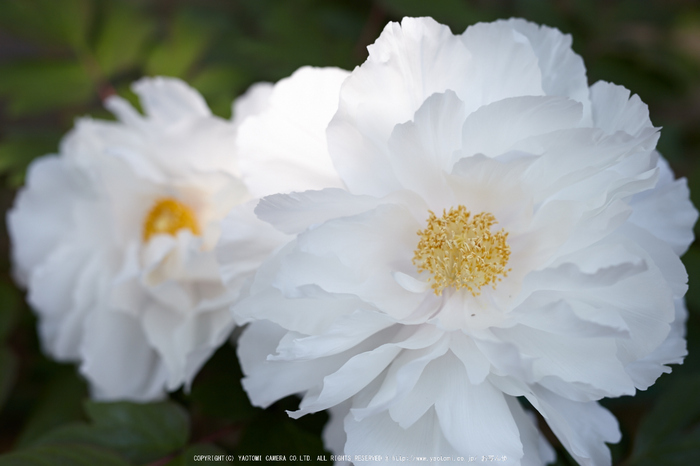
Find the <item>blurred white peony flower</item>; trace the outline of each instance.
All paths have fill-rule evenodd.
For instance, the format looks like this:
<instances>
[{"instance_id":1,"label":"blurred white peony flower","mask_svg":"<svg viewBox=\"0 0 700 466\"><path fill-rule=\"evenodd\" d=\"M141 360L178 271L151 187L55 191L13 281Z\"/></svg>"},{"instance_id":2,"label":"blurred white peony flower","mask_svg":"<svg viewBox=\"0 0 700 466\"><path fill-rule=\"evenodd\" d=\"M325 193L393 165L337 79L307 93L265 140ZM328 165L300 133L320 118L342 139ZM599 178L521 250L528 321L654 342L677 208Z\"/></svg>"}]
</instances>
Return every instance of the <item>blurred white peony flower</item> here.
<instances>
[{"instance_id":1,"label":"blurred white peony flower","mask_svg":"<svg viewBox=\"0 0 700 466\"><path fill-rule=\"evenodd\" d=\"M123 98L110 97L105 105L119 118L116 122L81 119L62 142L59 155L40 158L31 164L26 183L7 217L17 280L28 288L28 300L39 316L39 331L44 349L57 360L80 361L80 369L90 383L95 399L152 400L191 382L202 365L229 335L235 323L228 306L238 298L245 280L284 236L255 217L248 188L242 182L234 147L239 120L260 110L269 97L272 85L258 85L237 102L235 122L213 117L201 95L177 79L141 79L133 88L140 97L146 116L139 114ZM247 250L243 260L227 266L229 287L223 285L213 248L220 237L221 220L233 207L240 225L235 227L237 245Z\"/></svg>"},{"instance_id":2,"label":"blurred white peony flower","mask_svg":"<svg viewBox=\"0 0 700 466\"><path fill-rule=\"evenodd\" d=\"M610 464L606 442L617 442L621 436L615 418L595 401L645 389L686 354L684 336L686 273L679 257L693 240L692 227L697 217L684 179L675 181L667 164L655 150L659 131L651 125L646 106L624 88L602 81L588 88L583 61L571 49L571 36L517 19L476 25L456 36L430 18L408 19L389 24L369 51L369 58L344 81L338 95L312 104L324 109L340 103L326 131L328 151L345 187L266 197L255 209L259 217L295 238L261 266L247 298L232 308L239 317L252 322L238 341L245 387L254 404L264 407L289 394L304 394L296 417L331 408L331 420L323 438L335 453L389 456L497 457L499 464L541 465L553 459L553 451L517 397L524 397L543 417L572 456L583 465ZM323 119L299 120L299 133L321 134ZM289 134L265 141L281 153L296 142ZM293 116L295 107L278 110Z\"/></svg>"}]
</instances>

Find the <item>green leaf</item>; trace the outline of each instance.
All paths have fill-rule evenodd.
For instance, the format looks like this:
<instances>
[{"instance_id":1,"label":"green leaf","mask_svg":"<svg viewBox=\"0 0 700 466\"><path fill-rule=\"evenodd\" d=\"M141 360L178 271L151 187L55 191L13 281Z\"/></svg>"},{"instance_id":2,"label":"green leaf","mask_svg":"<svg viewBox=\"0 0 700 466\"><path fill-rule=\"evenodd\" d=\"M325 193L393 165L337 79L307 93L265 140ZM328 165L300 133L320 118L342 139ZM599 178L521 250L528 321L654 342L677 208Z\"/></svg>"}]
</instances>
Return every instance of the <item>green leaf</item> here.
<instances>
[{"instance_id":1,"label":"green leaf","mask_svg":"<svg viewBox=\"0 0 700 466\"><path fill-rule=\"evenodd\" d=\"M164 457L183 447L186 443L189 435L189 420L186 411L176 403L166 402L143 404L126 402L100 403L89 401L84 407L93 424L77 423L61 427L45 435L36 441L34 445L57 444L86 444L104 447L115 451L132 462L145 463Z\"/></svg>"},{"instance_id":2,"label":"green leaf","mask_svg":"<svg viewBox=\"0 0 700 466\"><path fill-rule=\"evenodd\" d=\"M690 196L692 203L696 206L700 205L700 166L697 166L693 171L688 177L688 186L690 190ZM694 233L696 238L700 237L700 222L696 222L694 226ZM687 255L691 251L688 251Z\"/></svg>"},{"instance_id":3,"label":"green leaf","mask_svg":"<svg viewBox=\"0 0 700 466\"><path fill-rule=\"evenodd\" d=\"M700 464L700 430L697 429L691 433L667 440L668 441L654 449L649 451L641 459L630 462L631 465L638 466L655 466L659 465L670 466L683 466Z\"/></svg>"},{"instance_id":4,"label":"green leaf","mask_svg":"<svg viewBox=\"0 0 700 466\"><path fill-rule=\"evenodd\" d=\"M678 464L669 462L671 458L686 459L691 456L696 461L689 461L684 464L698 464L700 460L700 427L698 423L700 419L700 399L697 395L700 390L700 374L691 376L677 377L669 387L659 398L653 409L643 420L637 433L633 450L631 464L639 465L654 464Z\"/></svg>"},{"instance_id":5,"label":"green leaf","mask_svg":"<svg viewBox=\"0 0 700 466\"><path fill-rule=\"evenodd\" d=\"M108 75L124 71L139 64L147 39L153 34L155 27L154 22L130 4L121 2L112 2L107 4L104 23L100 30L95 49L95 57L103 72Z\"/></svg>"},{"instance_id":6,"label":"green leaf","mask_svg":"<svg viewBox=\"0 0 700 466\"><path fill-rule=\"evenodd\" d=\"M686 296L686 301L689 307L694 310L700 311L700 250L696 247L691 247L684 255L682 259L688 273L689 287Z\"/></svg>"},{"instance_id":7,"label":"green leaf","mask_svg":"<svg viewBox=\"0 0 700 466\"><path fill-rule=\"evenodd\" d=\"M57 465L72 466L92 466L96 465L105 466L126 466L130 464L112 452L98 447L87 445L74 445L43 445L24 450L20 450L4 455L0 456L0 466L53 466Z\"/></svg>"},{"instance_id":8,"label":"green leaf","mask_svg":"<svg viewBox=\"0 0 700 466\"><path fill-rule=\"evenodd\" d=\"M6 282L0 282L0 343L4 342L14 329L18 320L19 313L22 307L22 299L18 290L13 286ZM3 145L0 145L0 174L2 171L3 154L2 151Z\"/></svg>"},{"instance_id":9,"label":"green leaf","mask_svg":"<svg viewBox=\"0 0 700 466\"><path fill-rule=\"evenodd\" d=\"M17 369L18 368L17 359L11 350L7 348L2 348L0 351L0 407L2 407L6 401L16 381Z\"/></svg>"},{"instance_id":10,"label":"green leaf","mask_svg":"<svg viewBox=\"0 0 700 466\"><path fill-rule=\"evenodd\" d=\"M324 8L314 8L313 2L275 2L273 7L266 11L246 5L257 18L257 35L240 35L227 39L236 56L236 63L245 64L247 70L254 71L258 79L276 81L290 74L301 65L320 66L338 66L342 68L351 69L356 63L356 42L365 18L361 16L355 33L352 37L344 35L354 26L337 28L338 24L333 18L339 16L324 4ZM346 11L345 14L355 18L353 13ZM304 24L303 33L299 28L299 24Z\"/></svg>"},{"instance_id":11,"label":"green leaf","mask_svg":"<svg viewBox=\"0 0 700 466\"><path fill-rule=\"evenodd\" d=\"M299 422L291 420L283 414L266 411L259 416L247 427L242 436L236 454L249 455L259 455L263 453L273 455L308 455L314 459L319 455L326 454L320 437L302 429Z\"/></svg>"},{"instance_id":12,"label":"green leaf","mask_svg":"<svg viewBox=\"0 0 700 466\"><path fill-rule=\"evenodd\" d=\"M180 77L185 77L197 61L201 59L206 48L211 40L211 34L206 24L200 22L181 11L174 19L170 25L168 36L153 49L146 66L147 74Z\"/></svg>"},{"instance_id":13,"label":"green leaf","mask_svg":"<svg viewBox=\"0 0 700 466\"><path fill-rule=\"evenodd\" d=\"M168 462L166 466L195 466L203 464L211 464L212 462L216 462L216 464L233 464L230 462L225 460L226 456L226 452L218 446L211 444L196 444L190 446L183 451L183 453L174 458L172 461Z\"/></svg>"},{"instance_id":14,"label":"green leaf","mask_svg":"<svg viewBox=\"0 0 700 466\"><path fill-rule=\"evenodd\" d=\"M77 50L85 49L92 16L91 0L3 0L0 4L0 24L7 30L35 41L44 41L51 45L57 44L70 46Z\"/></svg>"},{"instance_id":15,"label":"green leaf","mask_svg":"<svg viewBox=\"0 0 700 466\"><path fill-rule=\"evenodd\" d=\"M62 424L84 419L82 404L88 395L86 383L76 373L75 368L71 366L62 368L48 383L42 395L35 403L32 411L17 441L17 446L22 447L30 445L43 435Z\"/></svg>"},{"instance_id":16,"label":"green leaf","mask_svg":"<svg viewBox=\"0 0 700 466\"><path fill-rule=\"evenodd\" d=\"M250 419L261 410L252 407L241 385L242 374L233 346L225 343L210 359L194 381L190 396L194 407L205 416L215 419L222 419L228 421L238 421Z\"/></svg>"},{"instance_id":17,"label":"green leaf","mask_svg":"<svg viewBox=\"0 0 700 466\"><path fill-rule=\"evenodd\" d=\"M0 94L9 100L8 113L15 117L44 112L67 105L72 105L86 102L94 95L92 81L82 66L74 62L50 62L40 61L16 63L0 67Z\"/></svg>"}]
</instances>

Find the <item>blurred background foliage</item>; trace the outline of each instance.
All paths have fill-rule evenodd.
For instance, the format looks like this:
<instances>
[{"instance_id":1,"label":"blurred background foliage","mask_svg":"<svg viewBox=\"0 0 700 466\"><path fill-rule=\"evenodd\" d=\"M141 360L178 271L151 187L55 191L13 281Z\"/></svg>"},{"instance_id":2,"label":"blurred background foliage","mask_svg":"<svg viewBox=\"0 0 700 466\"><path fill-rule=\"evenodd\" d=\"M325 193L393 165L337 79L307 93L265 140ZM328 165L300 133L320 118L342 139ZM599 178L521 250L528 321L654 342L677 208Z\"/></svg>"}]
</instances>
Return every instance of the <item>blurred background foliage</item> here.
<instances>
[{"instance_id":1,"label":"blurred background foliage","mask_svg":"<svg viewBox=\"0 0 700 466\"><path fill-rule=\"evenodd\" d=\"M653 124L663 127L659 147L678 175L688 178L695 204L700 206L700 4L693 0L115 0L0 0L0 207L4 212L11 206L15 190L22 185L27 165L36 157L57 151L60 140L78 117L112 118L102 107L102 99L116 92L136 103L129 84L143 75L180 76L202 93L215 113L229 119L232 100L256 81L278 81L302 65L335 66L351 69L367 58L366 46L375 40L386 22L408 16L431 16L459 33L472 23L516 16L556 27L574 36L573 48L585 58L590 83L601 79L624 85L649 105ZM313 462L324 453L320 433L328 417L324 413L291 421L284 410L295 408L297 400L289 398L264 411L250 406L239 382L241 376L232 346L222 346L197 377L190 393L176 392L169 401L146 405L123 403L101 404L88 401L86 385L73 366L50 361L42 354L36 334L34 317L11 278L8 239L3 227L0 244L0 464L114 464L186 465L192 462L195 454L305 454ZM603 401L619 418L624 439L612 448L615 465L700 465L700 248L694 245L683 258L690 274L688 337L689 355L685 362L638 396ZM549 431L545 432L557 449L559 465L575 464Z\"/></svg>"}]
</instances>

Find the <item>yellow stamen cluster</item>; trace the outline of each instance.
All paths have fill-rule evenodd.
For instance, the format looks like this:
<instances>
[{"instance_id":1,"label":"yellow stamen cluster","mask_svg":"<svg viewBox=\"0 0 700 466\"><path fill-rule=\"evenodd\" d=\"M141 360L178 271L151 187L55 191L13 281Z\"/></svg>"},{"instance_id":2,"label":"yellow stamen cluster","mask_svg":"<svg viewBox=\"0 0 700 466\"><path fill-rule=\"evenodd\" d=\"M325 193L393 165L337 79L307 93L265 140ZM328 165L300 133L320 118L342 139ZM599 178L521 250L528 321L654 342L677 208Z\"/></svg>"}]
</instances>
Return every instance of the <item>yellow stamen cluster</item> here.
<instances>
[{"instance_id":1,"label":"yellow stamen cluster","mask_svg":"<svg viewBox=\"0 0 700 466\"><path fill-rule=\"evenodd\" d=\"M480 295L479 289L490 284L495 290L497 282L511 270L506 268L510 254L510 248L506 241L508 233L503 230L493 234L490 229L493 224L497 223L492 213L482 213L472 216L464 206L460 205L445 212L440 219L431 211L427 227L418 233L420 240L414 254L413 261L419 272L426 271L431 273L431 286L437 296L441 295L446 287L467 288L473 296Z\"/></svg>"},{"instance_id":2,"label":"yellow stamen cluster","mask_svg":"<svg viewBox=\"0 0 700 466\"><path fill-rule=\"evenodd\" d=\"M148 241L150 237L156 234L169 234L175 236L178 231L182 229L189 229L194 235L199 235L200 233L195 214L191 208L173 198L164 198L157 201L145 218L143 229L143 240Z\"/></svg>"}]
</instances>

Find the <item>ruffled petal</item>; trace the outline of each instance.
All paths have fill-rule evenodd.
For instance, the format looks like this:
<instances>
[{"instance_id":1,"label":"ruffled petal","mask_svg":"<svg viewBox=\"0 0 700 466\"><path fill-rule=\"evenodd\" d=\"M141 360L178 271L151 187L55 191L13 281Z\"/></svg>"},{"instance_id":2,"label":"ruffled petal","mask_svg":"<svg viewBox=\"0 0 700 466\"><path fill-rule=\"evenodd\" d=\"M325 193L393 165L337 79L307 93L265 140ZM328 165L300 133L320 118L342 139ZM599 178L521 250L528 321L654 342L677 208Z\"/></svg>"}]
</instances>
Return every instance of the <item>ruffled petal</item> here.
<instances>
[{"instance_id":1,"label":"ruffled petal","mask_svg":"<svg viewBox=\"0 0 700 466\"><path fill-rule=\"evenodd\" d=\"M682 364L687 353L687 344L685 338L685 327L688 316L688 312L685 304L685 300L681 298L674 299L675 309L675 319L671 325L671 329L665 341L656 349L648 355L627 365L625 369L634 382L636 387L641 390L646 390L664 373L671 373L671 368L666 364Z\"/></svg>"},{"instance_id":2,"label":"ruffled petal","mask_svg":"<svg viewBox=\"0 0 700 466\"><path fill-rule=\"evenodd\" d=\"M506 400L517 426L520 434L520 439L523 446L523 456L520 463L521 466L538 466L551 463L556 460L556 452L537 428L534 414L524 410L516 398L506 396Z\"/></svg>"},{"instance_id":3,"label":"ruffled petal","mask_svg":"<svg viewBox=\"0 0 700 466\"><path fill-rule=\"evenodd\" d=\"M464 455L475 456L493 455L506 458L513 465L523 456L523 448L517 427L503 393L494 387L487 381L477 385L470 384L465 370L455 357L449 354L439 360L441 367L440 379L442 384L441 396L435 401L435 409L443 434L454 448Z\"/></svg>"},{"instance_id":4,"label":"ruffled petal","mask_svg":"<svg viewBox=\"0 0 700 466\"><path fill-rule=\"evenodd\" d=\"M162 77L143 78L132 85L132 89L138 96L146 114L151 119L164 125L175 125L184 120L196 117L210 117L211 113L203 97L195 90L179 79Z\"/></svg>"},{"instance_id":5,"label":"ruffled petal","mask_svg":"<svg viewBox=\"0 0 700 466\"><path fill-rule=\"evenodd\" d=\"M460 135L462 124L466 116L464 105L452 90L444 93L437 93L427 98L423 105L417 110L413 121L396 126L388 141L390 149L389 158L392 168L402 186L419 194L430 206L443 205L451 199L450 192L443 175L451 171L453 163L453 153L461 147Z\"/></svg>"},{"instance_id":6,"label":"ruffled petal","mask_svg":"<svg viewBox=\"0 0 700 466\"><path fill-rule=\"evenodd\" d=\"M217 244L215 252L216 260L219 265L216 273L221 276L221 281L232 290L240 290L243 284L257 269L264 260L276 249L290 239L287 235L283 234L268 224L258 219L254 212L258 201L252 201L233 208L221 222L221 236Z\"/></svg>"},{"instance_id":7,"label":"ruffled petal","mask_svg":"<svg viewBox=\"0 0 700 466\"><path fill-rule=\"evenodd\" d=\"M143 330L150 346L157 351L167 369L168 374L167 391L174 391L184 382L188 386L202 365L224 341L230 333L234 325L233 318L227 309L195 315L182 316L165 307L152 303L145 311L142 318Z\"/></svg>"},{"instance_id":8,"label":"ruffled petal","mask_svg":"<svg viewBox=\"0 0 700 466\"><path fill-rule=\"evenodd\" d=\"M545 419L552 430L573 457L583 466L602 466L611 464L611 455L605 443L615 443L620 440L621 435L617 421L611 413L594 401L584 403L568 400L544 389L535 389L536 397L528 396L529 401L535 406Z\"/></svg>"},{"instance_id":9,"label":"ruffled petal","mask_svg":"<svg viewBox=\"0 0 700 466\"><path fill-rule=\"evenodd\" d=\"M90 193L90 189L84 177L56 157L49 157L35 160L28 169L26 186L18 195L14 206L7 214L8 231L13 244L12 253L15 276L19 282L26 285L29 279L30 271L44 261L57 244L71 234L73 227L75 200L86 194ZM46 228L47 223L52 228Z\"/></svg>"},{"instance_id":10,"label":"ruffled petal","mask_svg":"<svg viewBox=\"0 0 700 466\"><path fill-rule=\"evenodd\" d=\"M386 142L395 125L410 120L426 98L434 93L456 88L452 84L462 83L469 64L470 55L458 37L454 36L446 26L440 25L430 18L405 18L401 24L389 23L375 43L369 47L369 59L353 72L341 88L338 111L329 125L327 132L330 154L341 177L352 192L358 194L383 195L400 186L390 167ZM422 50L419 55L413 50Z\"/></svg>"},{"instance_id":11,"label":"ruffled petal","mask_svg":"<svg viewBox=\"0 0 700 466\"><path fill-rule=\"evenodd\" d=\"M249 324L239 338L237 353L245 377L241 381L253 405L265 408L280 399L290 395L305 392L315 386L320 385L326 374L331 373L338 369L347 358L346 353L313 361L267 361L267 356L274 353L277 344L286 331L278 325L262 320ZM271 379L276 382L270 384Z\"/></svg>"},{"instance_id":12,"label":"ruffled petal","mask_svg":"<svg viewBox=\"0 0 700 466\"><path fill-rule=\"evenodd\" d=\"M329 188L319 191L308 191L297 193L271 195L262 199L256 207L255 212L260 219L269 223L282 232L289 234L298 234L310 227L317 225L333 218L355 215L372 209L380 203L379 199L369 196L358 196L337 188Z\"/></svg>"},{"instance_id":13,"label":"ruffled petal","mask_svg":"<svg viewBox=\"0 0 700 466\"><path fill-rule=\"evenodd\" d=\"M322 436L325 447L335 455L340 455L345 456L345 446L347 438L344 428L345 417L348 416L351 402L349 401L329 408L328 412L329 416L329 420L324 428ZM352 461L341 461L335 460L335 466L352 466Z\"/></svg>"},{"instance_id":14,"label":"ruffled petal","mask_svg":"<svg viewBox=\"0 0 700 466\"><path fill-rule=\"evenodd\" d=\"M462 148L459 157L481 154L491 157L495 157L506 153L515 147L518 142L535 136L575 127L581 122L583 106L579 102L562 97L540 96L519 96L500 100L481 107L469 115L465 120L462 131Z\"/></svg>"},{"instance_id":15,"label":"ruffled petal","mask_svg":"<svg viewBox=\"0 0 700 466\"><path fill-rule=\"evenodd\" d=\"M303 67L287 78L276 84L269 94L268 102L259 113L248 117L240 125L236 144L244 179L255 198L271 194L343 186L329 157L325 132L327 126L338 106L338 91L348 72L335 68L319 68Z\"/></svg>"},{"instance_id":16,"label":"ruffled petal","mask_svg":"<svg viewBox=\"0 0 700 466\"><path fill-rule=\"evenodd\" d=\"M405 429L401 427L385 412L357 421L350 415L346 416L344 425L347 436L347 441L345 449L346 454L357 455L363 455L363 463L380 465L395 462L408 465L416 465L425 464L430 458L440 457L440 461L456 461L462 454L449 444L442 432L435 411L431 408L421 419Z\"/></svg>"},{"instance_id":17,"label":"ruffled petal","mask_svg":"<svg viewBox=\"0 0 700 466\"><path fill-rule=\"evenodd\" d=\"M491 23L479 23L468 28L460 37L471 56L467 70L458 82L453 82L451 87L465 103L469 114L480 107L511 97L522 96L544 96L543 77L539 59L531 42L527 37L507 22L498 21ZM473 91L479 88L479 92Z\"/></svg>"},{"instance_id":18,"label":"ruffled petal","mask_svg":"<svg viewBox=\"0 0 700 466\"><path fill-rule=\"evenodd\" d=\"M99 309L95 309L87 319L85 333L80 349L82 358L80 371L91 383L92 396L97 399L106 401L129 400L142 402L162 398L165 394L164 390L168 376L166 366L149 345L137 319L127 314Z\"/></svg>"},{"instance_id":19,"label":"ruffled petal","mask_svg":"<svg viewBox=\"0 0 700 466\"><path fill-rule=\"evenodd\" d=\"M659 183L654 189L635 195L630 202L634 209L628 221L645 229L661 240L670 245L676 255L681 256L685 253L694 239L693 227L698 220L698 212L690 200L690 195L686 178L675 180L668 164L663 158L659 156L658 165L660 170Z\"/></svg>"},{"instance_id":20,"label":"ruffled petal","mask_svg":"<svg viewBox=\"0 0 700 466\"><path fill-rule=\"evenodd\" d=\"M581 57L572 50L572 37L568 34L564 34L557 29L515 18L505 21L510 26L527 37L538 59L538 63L542 77L542 88L547 95L567 97L583 104L583 117L584 121L590 120L591 107L585 66Z\"/></svg>"},{"instance_id":21,"label":"ruffled petal","mask_svg":"<svg viewBox=\"0 0 700 466\"><path fill-rule=\"evenodd\" d=\"M623 131L632 136L639 136L643 131L653 128L649 118L648 108L636 94L630 97L630 91L622 86L598 80L590 89L594 126L605 130L609 135L619 131Z\"/></svg>"}]
</instances>

